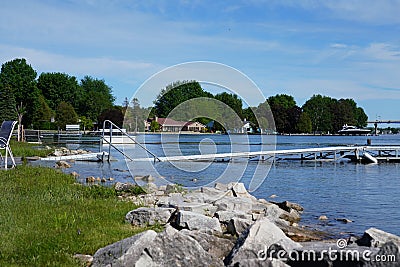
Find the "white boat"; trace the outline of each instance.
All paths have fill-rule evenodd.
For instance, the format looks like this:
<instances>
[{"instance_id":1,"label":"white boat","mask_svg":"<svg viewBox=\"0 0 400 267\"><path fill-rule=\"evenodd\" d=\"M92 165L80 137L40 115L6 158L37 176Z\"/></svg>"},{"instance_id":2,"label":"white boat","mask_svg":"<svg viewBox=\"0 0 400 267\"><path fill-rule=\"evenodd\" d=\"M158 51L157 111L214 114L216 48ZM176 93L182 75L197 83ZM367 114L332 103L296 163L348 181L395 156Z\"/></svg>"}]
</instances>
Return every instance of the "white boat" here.
<instances>
[{"instance_id":1,"label":"white boat","mask_svg":"<svg viewBox=\"0 0 400 267\"><path fill-rule=\"evenodd\" d=\"M344 135L366 135L371 132L369 131L371 130L358 128L355 126L353 126L345 124L342 129L338 131L339 134Z\"/></svg>"},{"instance_id":2,"label":"white boat","mask_svg":"<svg viewBox=\"0 0 400 267\"><path fill-rule=\"evenodd\" d=\"M135 144L135 136L129 135L126 131L126 129L120 129L122 130L116 129L112 129L112 134L110 134L110 129L100 129L96 132L103 138L103 144L110 144L108 143L117 144Z\"/></svg>"}]
</instances>

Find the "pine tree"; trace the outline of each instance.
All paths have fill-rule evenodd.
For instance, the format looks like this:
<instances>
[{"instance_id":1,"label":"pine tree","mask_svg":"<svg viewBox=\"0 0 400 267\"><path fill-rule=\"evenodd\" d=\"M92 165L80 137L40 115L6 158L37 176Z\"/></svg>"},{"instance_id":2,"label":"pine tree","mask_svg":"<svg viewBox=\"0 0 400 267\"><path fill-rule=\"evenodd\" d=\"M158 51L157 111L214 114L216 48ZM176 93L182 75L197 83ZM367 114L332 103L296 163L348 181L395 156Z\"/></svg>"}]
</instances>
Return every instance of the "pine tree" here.
<instances>
[{"instance_id":1,"label":"pine tree","mask_svg":"<svg viewBox=\"0 0 400 267\"><path fill-rule=\"evenodd\" d=\"M15 98L9 86L5 86L1 84L0 85L0 124L2 121L9 120L15 120L17 119L16 106Z\"/></svg>"}]
</instances>

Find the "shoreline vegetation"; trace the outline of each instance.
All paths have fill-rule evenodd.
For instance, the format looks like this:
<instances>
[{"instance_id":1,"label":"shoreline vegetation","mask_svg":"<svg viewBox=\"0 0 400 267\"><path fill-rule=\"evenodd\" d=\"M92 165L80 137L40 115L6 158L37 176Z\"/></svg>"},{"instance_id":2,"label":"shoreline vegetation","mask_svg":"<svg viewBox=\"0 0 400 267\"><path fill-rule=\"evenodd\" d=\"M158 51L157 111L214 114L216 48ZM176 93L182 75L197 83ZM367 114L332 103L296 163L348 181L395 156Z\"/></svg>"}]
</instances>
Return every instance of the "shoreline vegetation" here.
<instances>
[{"instance_id":1,"label":"shoreline vegetation","mask_svg":"<svg viewBox=\"0 0 400 267\"><path fill-rule=\"evenodd\" d=\"M78 253L92 254L99 248L108 244L133 235L146 229L134 227L124 223L123 218L128 210L139 207L129 202L118 200L116 191L112 188L100 186L87 186L76 183L76 179L72 176L51 168L20 165L14 169L0 172L0 185L2 197L0 199L0 237L2 244L0 251L0 266L79 266L79 262L72 256ZM160 230L157 225L147 229Z\"/></svg>"},{"instance_id":2,"label":"shoreline vegetation","mask_svg":"<svg viewBox=\"0 0 400 267\"><path fill-rule=\"evenodd\" d=\"M125 266L166 266L170 265L195 266L206 264L217 266L264 266L299 266L307 262L290 260L290 253L302 253L313 247L317 256L323 256L324 251L332 248L338 250L338 243L327 234L299 225L303 208L298 204L285 201L280 203L269 202L263 199L257 199L249 194L242 183L221 184L216 182L215 187L204 187L188 192L181 186L172 184L158 187L152 183L152 177L146 177L148 183L142 188L133 184L116 182L112 188L89 183L85 185L76 182L75 174L66 174L56 169L41 167L35 167L23 164L11 170L0 172L0 189L2 193L0 209L0 236L3 245L0 249L0 266L101 266L119 264ZM361 238L345 237L346 251L352 250L361 253L367 250L373 255L393 255L396 264L399 260L400 237L370 227ZM17 142L13 147L17 156L31 156L36 150L34 146L23 144L19 150ZM379 266L362 258L353 263L368 266ZM283 250L286 254L282 260L272 253L271 249ZM321 264L340 264L336 259L321 258Z\"/></svg>"}]
</instances>

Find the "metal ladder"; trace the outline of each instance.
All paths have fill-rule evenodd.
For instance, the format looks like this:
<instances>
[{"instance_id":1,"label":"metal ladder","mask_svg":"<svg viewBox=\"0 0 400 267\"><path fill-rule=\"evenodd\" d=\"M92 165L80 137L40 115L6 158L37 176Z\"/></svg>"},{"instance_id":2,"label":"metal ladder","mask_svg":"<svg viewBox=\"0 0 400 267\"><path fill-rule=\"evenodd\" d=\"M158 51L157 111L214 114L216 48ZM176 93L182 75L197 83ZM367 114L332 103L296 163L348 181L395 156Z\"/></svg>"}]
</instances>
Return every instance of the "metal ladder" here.
<instances>
[{"instance_id":1,"label":"metal ladder","mask_svg":"<svg viewBox=\"0 0 400 267\"><path fill-rule=\"evenodd\" d=\"M156 155L150 151L144 146L140 143L138 142L128 134L111 121L106 119L103 123L103 128L102 135L100 139L100 148L102 152L103 141L109 144L107 159L108 163L110 160L111 151L111 147L113 148L120 153L130 160L133 161L133 159L118 148L114 145L112 143L112 138L113 130L114 128L123 135L127 137L137 145L139 146L152 156L154 158L154 162L159 161L157 162L161 162L161 159ZM109 142L105 137L105 131L107 125L109 128L110 137ZM103 152L102 161L104 160L104 154Z\"/></svg>"}]
</instances>

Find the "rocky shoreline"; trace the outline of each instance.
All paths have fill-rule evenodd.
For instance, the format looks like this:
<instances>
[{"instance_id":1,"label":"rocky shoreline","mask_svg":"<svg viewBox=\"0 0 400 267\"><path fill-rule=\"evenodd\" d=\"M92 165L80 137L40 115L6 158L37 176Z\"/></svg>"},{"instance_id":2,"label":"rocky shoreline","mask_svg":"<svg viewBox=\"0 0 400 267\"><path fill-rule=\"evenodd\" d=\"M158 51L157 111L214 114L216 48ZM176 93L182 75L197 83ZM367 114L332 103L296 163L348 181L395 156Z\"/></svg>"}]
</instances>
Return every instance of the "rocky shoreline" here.
<instances>
[{"instance_id":1,"label":"rocky shoreline","mask_svg":"<svg viewBox=\"0 0 400 267\"><path fill-rule=\"evenodd\" d=\"M93 256L77 254L92 266L399 266L400 258L400 237L372 228L368 229L360 239L352 238L333 240L328 240L325 234L298 225L303 209L299 204L288 202L274 203L259 199L249 194L242 183L221 184L217 182L214 187L205 187L188 192L178 185L157 186L150 182L144 187L147 193L137 196L127 193L136 185L118 182L114 186L117 191L121 192L121 199L135 203L143 207L128 212L125 217L126 222L139 227L154 225L164 226L164 231L157 233L151 229L100 249Z\"/></svg>"}]
</instances>

